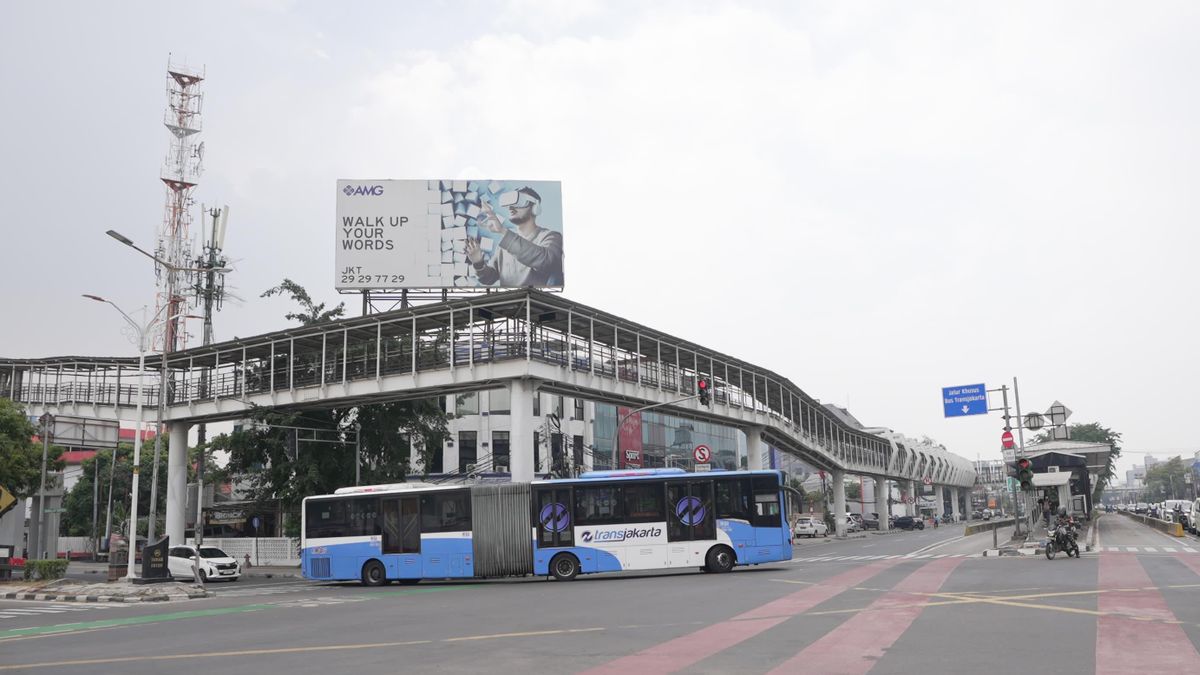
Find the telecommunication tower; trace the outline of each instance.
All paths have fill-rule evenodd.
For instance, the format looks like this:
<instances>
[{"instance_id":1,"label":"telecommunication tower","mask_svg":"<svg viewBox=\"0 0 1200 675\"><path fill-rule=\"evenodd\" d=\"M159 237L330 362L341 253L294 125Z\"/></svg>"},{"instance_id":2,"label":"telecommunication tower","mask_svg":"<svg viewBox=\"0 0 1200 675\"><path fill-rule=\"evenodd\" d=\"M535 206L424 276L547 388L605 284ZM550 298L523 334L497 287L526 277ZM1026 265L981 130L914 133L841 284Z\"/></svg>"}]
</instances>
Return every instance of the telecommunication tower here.
<instances>
[{"instance_id":1,"label":"telecommunication tower","mask_svg":"<svg viewBox=\"0 0 1200 675\"><path fill-rule=\"evenodd\" d=\"M157 307L168 319L162 335L161 350L165 353L184 348L186 337L178 328L185 301L181 291L185 287L177 277L194 262L188 232L192 221L193 193L202 170L204 144L196 140L201 128L202 97L200 86L205 74L171 63L169 58L167 72L167 104L163 122L171 134L170 145L160 176L166 187L166 199L163 222L158 232L156 256L167 265L159 265L156 271L158 279Z\"/></svg>"}]
</instances>

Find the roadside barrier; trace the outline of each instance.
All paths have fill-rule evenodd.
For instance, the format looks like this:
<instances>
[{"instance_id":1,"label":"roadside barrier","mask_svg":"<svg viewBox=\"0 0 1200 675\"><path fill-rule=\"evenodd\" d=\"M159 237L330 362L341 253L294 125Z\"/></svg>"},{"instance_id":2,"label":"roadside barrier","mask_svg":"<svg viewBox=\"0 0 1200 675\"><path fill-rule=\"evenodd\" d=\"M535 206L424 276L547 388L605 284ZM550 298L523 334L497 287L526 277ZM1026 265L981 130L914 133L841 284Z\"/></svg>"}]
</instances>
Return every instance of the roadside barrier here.
<instances>
[{"instance_id":1,"label":"roadside barrier","mask_svg":"<svg viewBox=\"0 0 1200 675\"><path fill-rule=\"evenodd\" d=\"M1013 526L1015 521L1012 517L1011 518L996 519L975 523L968 524L965 529L964 536L969 536L977 533L989 531L1005 527Z\"/></svg>"},{"instance_id":2,"label":"roadside barrier","mask_svg":"<svg viewBox=\"0 0 1200 675\"><path fill-rule=\"evenodd\" d=\"M1171 536L1180 537L1184 537L1183 527L1181 523L1170 522L1147 516L1130 513L1126 511L1124 515Z\"/></svg>"}]
</instances>

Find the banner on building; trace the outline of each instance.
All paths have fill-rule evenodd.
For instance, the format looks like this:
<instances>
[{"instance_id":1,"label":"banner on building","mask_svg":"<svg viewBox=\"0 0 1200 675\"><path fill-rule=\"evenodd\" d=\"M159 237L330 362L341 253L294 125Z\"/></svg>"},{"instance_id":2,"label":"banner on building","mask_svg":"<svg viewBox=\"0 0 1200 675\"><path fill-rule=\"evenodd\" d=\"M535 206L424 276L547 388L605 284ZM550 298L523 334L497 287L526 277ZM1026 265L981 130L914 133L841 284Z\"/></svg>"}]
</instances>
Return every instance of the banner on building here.
<instances>
[{"instance_id":1,"label":"banner on building","mask_svg":"<svg viewBox=\"0 0 1200 675\"><path fill-rule=\"evenodd\" d=\"M640 413L629 414L632 409L621 407L617 407L617 419L620 420L629 415L617 431L618 446L619 450L618 457L618 468L642 468L644 464L643 455L642 432L642 425Z\"/></svg>"}]
</instances>

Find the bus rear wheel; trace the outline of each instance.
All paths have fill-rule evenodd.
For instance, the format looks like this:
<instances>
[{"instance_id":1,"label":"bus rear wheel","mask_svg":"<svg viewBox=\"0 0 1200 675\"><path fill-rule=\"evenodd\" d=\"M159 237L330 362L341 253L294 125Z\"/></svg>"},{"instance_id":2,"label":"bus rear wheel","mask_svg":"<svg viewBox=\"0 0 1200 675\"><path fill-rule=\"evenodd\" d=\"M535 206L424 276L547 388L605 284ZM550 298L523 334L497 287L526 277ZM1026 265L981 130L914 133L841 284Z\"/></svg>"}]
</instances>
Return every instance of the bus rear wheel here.
<instances>
[{"instance_id":1,"label":"bus rear wheel","mask_svg":"<svg viewBox=\"0 0 1200 675\"><path fill-rule=\"evenodd\" d=\"M362 584L368 586L381 586L387 583L386 571L382 563L377 560L371 560L364 564L361 575Z\"/></svg>"},{"instance_id":2,"label":"bus rear wheel","mask_svg":"<svg viewBox=\"0 0 1200 675\"><path fill-rule=\"evenodd\" d=\"M567 553L560 553L553 558L550 563L550 571L553 577L559 581L568 581L573 580L578 576L580 569L578 560L574 555Z\"/></svg>"},{"instance_id":3,"label":"bus rear wheel","mask_svg":"<svg viewBox=\"0 0 1200 675\"><path fill-rule=\"evenodd\" d=\"M706 557L706 564L705 568L710 572L717 573L723 573L731 571L735 564L735 557L733 552L729 547L721 545L722 546L714 546L708 553Z\"/></svg>"}]
</instances>

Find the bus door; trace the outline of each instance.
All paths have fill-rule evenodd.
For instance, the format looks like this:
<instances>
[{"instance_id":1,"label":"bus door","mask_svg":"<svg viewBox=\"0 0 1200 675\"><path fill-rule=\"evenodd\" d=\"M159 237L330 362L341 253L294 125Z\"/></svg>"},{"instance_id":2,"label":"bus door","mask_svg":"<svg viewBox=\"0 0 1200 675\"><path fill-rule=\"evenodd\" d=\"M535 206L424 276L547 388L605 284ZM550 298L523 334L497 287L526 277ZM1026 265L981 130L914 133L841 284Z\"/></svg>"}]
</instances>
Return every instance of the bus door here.
<instances>
[{"instance_id":1,"label":"bus door","mask_svg":"<svg viewBox=\"0 0 1200 675\"><path fill-rule=\"evenodd\" d=\"M708 545L695 545L690 542L706 542L716 539L712 481L693 481L689 482L669 482L667 489L667 516L668 558L671 566L704 565Z\"/></svg>"},{"instance_id":2,"label":"bus door","mask_svg":"<svg viewBox=\"0 0 1200 675\"><path fill-rule=\"evenodd\" d=\"M556 488L545 487L538 488L535 498L538 548L569 547L574 545L571 511L571 497L569 488L563 487Z\"/></svg>"},{"instance_id":3,"label":"bus door","mask_svg":"<svg viewBox=\"0 0 1200 675\"><path fill-rule=\"evenodd\" d=\"M423 574L421 559L420 518L418 496L384 499L382 506L383 516L382 550L389 578L421 578Z\"/></svg>"}]
</instances>

